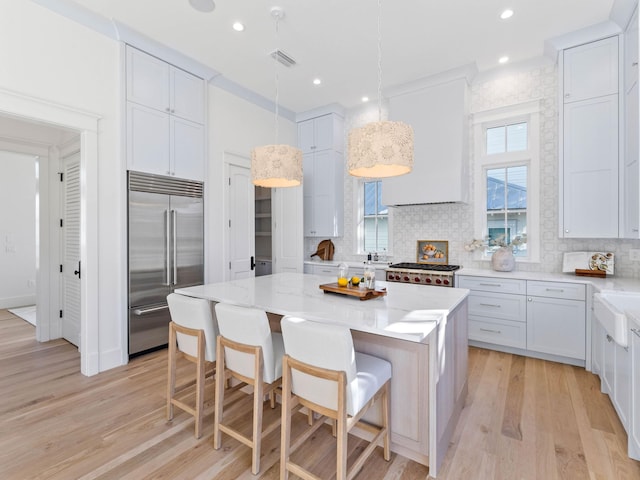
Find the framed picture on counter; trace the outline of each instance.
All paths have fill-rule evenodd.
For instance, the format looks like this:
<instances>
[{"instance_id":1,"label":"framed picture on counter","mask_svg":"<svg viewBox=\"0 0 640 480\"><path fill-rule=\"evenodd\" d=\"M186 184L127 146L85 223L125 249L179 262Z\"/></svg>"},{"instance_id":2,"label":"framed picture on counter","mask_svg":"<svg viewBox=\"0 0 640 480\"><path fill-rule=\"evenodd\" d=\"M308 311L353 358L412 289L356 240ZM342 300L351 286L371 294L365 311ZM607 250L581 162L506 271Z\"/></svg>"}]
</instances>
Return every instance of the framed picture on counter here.
<instances>
[{"instance_id":1,"label":"framed picture on counter","mask_svg":"<svg viewBox=\"0 0 640 480\"><path fill-rule=\"evenodd\" d=\"M440 240L417 240L417 263L434 264L448 264L448 241Z\"/></svg>"}]
</instances>

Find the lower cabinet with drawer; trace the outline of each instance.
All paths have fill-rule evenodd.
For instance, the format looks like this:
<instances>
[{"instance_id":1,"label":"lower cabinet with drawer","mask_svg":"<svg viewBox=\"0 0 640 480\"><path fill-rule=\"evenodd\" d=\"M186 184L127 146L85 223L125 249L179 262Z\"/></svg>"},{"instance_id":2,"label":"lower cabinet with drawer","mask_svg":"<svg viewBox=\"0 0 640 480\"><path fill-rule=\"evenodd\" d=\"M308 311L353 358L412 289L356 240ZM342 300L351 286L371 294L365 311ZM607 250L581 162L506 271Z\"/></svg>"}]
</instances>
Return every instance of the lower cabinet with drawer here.
<instances>
[{"instance_id":1,"label":"lower cabinet with drawer","mask_svg":"<svg viewBox=\"0 0 640 480\"><path fill-rule=\"evenodd\" d=\"M469 310L469 342L473 345L584 366L586 357L586 288L585 284L469 276L459 275L457 279L457 286L471 290L468 298Z\"/></svg>"}]
</instances>

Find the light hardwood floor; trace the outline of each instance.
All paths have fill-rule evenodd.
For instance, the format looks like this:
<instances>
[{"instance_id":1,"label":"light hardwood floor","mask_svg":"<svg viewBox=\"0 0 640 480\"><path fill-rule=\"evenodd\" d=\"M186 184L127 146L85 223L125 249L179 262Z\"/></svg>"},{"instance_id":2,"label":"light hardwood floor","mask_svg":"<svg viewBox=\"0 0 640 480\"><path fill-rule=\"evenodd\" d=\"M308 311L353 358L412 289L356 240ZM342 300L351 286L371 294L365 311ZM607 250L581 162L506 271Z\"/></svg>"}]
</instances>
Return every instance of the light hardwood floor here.
<instances>
[{"instance_id":1,"label":"light hardwood floor","mask_svg":"<svg viewBox=\"0 0 640 480\"><path fill-rule=\"evenodd\" d=\"M250 450L228 437L223 437L223 448L217 452L212 446L213 383L208 380L204 435L196 441L192 417L177 411L173 422L165 421L166 351L155 352L133 360L128 365L88 378L80 375L78 350L61 339L41 344L34 340L34 327L4 310L0 310L0 479L195 479L278 478L279 431L268 436L263 447L262 472L257 478L250 474ZM470 348L469 395L439 477L446 480L479 479L581 479L640 479L640 465L626 456L626 435L607 397L600 393L598 378L580 368L479 349ZM357 479L427 479L428 468L394 454L386 463L379 447ZM298 451L298 460L328 479L333 469L333 439L327 426ZM350 438L350 458L354 458L364 445L357 438ZM238 422L249 426L251 416L236 411ZM292 434L303 427L306 418L299 414ZM280 411L266 408L266 419Z\"/></svg>"}]
</instances>

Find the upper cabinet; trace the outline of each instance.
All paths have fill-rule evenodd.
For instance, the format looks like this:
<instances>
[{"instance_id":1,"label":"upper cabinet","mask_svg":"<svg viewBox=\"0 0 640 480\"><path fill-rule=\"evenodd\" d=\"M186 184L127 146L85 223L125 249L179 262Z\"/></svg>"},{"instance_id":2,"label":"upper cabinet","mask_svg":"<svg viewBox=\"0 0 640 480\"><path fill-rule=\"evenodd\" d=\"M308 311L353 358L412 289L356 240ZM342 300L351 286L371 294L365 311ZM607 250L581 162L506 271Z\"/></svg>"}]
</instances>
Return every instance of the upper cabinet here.
<instances>
[{"instance_id":1,"label":"upper cabinet","mask_svg":"<svg viewBox=\"0 0 640 480\"><path fill-rule=\"evenodd\" d=\"M414 163L413 170L405 175L383 179L382 202L386 205L403 205L450 202L467 202L469 189L468 149L469 88L466 78L458 78L449 81L393 96L389 99L389 116L391 120L404 122L412 126L414 131Z\"/></svg>"},{"instance_id":2,"label":"upper cabinet","mask_svg":"<svg viewBox=\"0 0 640 480\"><path fill-rule=\"evenodd\" d=\"M129 169L149 173L174 176L196 180L203 180L205 172L205 85L204 80L137 49L126 46L127 138L127 164Z\"/></svg>"},{"instance_id":3,"label":"upper cabinet","mask_svg":"<svg viewBox=\"0 0 640 480\"><path fill-rule=\"evenodd\" d=\"M579 101L618 93L618 72L619 68L618 59L618 37L611 37L602 40L585 44L565 50L563 54L564 67L563 76L563 97L565 103Z\"/></svg>"},{"instance_id":4,"label":"upper cabinet","mask_svg":"<svg viewBox=\"0 0 640 480\"><path fill-rule=\"evenodd\" d=\"M562 96L564 100L561 110L560 189L561 206L560 213L560 238L617 238L619 234L619 121L620 115L618 91L618 37L616 36L567 49L562 52L561 75Z\"/></svg>"},{"instance_id":5,"label":"upper cabinet","mask_svg":"<svg viewBox=\"0 0 640 480\"><path fill-rule=\"evenodd\" d=\"M636 9L624 34L624 43L625 49L623 71L624 69L624 95L623 99L624 105L624 159L622 163L623 175L622 180L623 238L640 239L640 176L639 159L640 147L639 143L640 121L638 74L638 55L639 47L638 24L638 13Z\"/></svg>"},{"instance_id":6,"label":"upper cabinet","mask_svg":"<svg viewBox=\"0 0 640 480\"><path fill-rule=\"evenodd\" d=\"M303 150L304 158L303 168L304 172L303 186L304 196L304 237L337 237L343 235L344 213L344 161L342 152L343 138L344 134L342 117L332 113L305 120L298 123L298 146Z\"/></svg>"},{"instance_id":7,"label":"upper cabinet","mask_svg":"<svg viewBox=\"0 0 640 480\"><path fill-rule=\"evenodd\" d=\"M298 147L305 153L310 153L320 150L333 150L339 152L343 152L343 139L344 135L342 118L335 114L328 114L302 121L298 123Z\"/></svg>"}]
</instances>

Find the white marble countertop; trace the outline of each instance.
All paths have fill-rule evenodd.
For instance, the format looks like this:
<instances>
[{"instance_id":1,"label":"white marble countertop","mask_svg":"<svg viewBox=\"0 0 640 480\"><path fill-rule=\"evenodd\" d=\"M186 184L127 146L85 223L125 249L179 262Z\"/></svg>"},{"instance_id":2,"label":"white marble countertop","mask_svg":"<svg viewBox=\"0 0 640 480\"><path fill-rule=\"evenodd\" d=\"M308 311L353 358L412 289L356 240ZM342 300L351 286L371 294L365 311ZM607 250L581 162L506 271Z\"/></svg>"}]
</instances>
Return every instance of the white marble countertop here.
<instances>
[{"instance_id":1,"label":"white marble countertop","mask_svg":"<svg viewBox=\"0 0 640 480\"><path fill-rule=\"evenodd\" d=\"M351 261L329 260L312 260L305 260L304 263L309 265L326 266L337 266L341 263L345 263L351 268L363 268L367 261ZM392 262L388 261L382 262L381 260L377 262L372 262L372 265L377 269L386 269Z\"/></svg>"},{"instance_id":2,"label":"white marble countertop","mask_svg":"<svg viewBox=\"0 0 640 480\"><path fill-rule=\"evenodd\" d=\"M456 275L463 275L526 280L532 280L577 283L592 285L596 291L607 290L612 290L636 292L640 292L640 279L621 278L613 276L608 276L604 278L600 278L577 276L572 273L556 273L522 272L517 271L507 272L499 272L491 270L462 268L456 272Z\"/></svg>"},{"instance_id":3,"label":"white marble countertop","mask_svg":"<svg viewBox=\"0 0 640 480\"><path fill-rule=\"evenodd\" d=\"M416 342L424 342L435 329L437 323L460 304L467 296L469 291L465 289L437 287L377 281L376 289L387 289L387 296L362 301L358 298L323 292L318 285L336 282L335 277L293 273L280 273L271 275L178 289L176 293L202 298L217 302L225 302L243 306L254 306L274 314L299 316L310 320L345 325L351 329Z\"/></svg>"}]
</instances>

